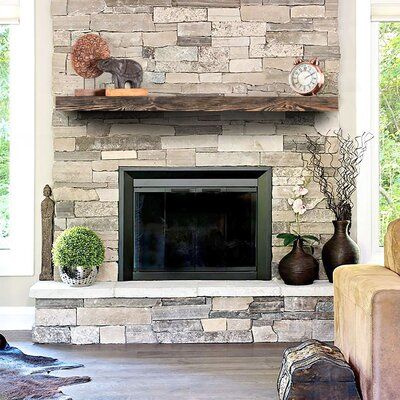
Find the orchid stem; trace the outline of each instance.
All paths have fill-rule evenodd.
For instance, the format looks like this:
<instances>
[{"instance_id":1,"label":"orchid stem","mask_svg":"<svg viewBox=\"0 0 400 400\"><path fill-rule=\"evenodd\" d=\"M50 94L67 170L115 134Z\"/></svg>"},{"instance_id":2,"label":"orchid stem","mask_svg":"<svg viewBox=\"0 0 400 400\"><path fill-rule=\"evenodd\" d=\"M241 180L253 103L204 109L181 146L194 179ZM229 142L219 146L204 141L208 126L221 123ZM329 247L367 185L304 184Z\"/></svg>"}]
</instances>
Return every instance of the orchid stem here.
<instances>
[{"instance_id":1,"label":"orchid stem","mask_svg":"<svg viewBox=\"0 0 400 400\"><path fill-rule=\"evenodd\" d=\"M297 230L298 236L301 236L300 225L300 219L299 214L296 213L296 218Z\"/></svg>"}]
</instances>

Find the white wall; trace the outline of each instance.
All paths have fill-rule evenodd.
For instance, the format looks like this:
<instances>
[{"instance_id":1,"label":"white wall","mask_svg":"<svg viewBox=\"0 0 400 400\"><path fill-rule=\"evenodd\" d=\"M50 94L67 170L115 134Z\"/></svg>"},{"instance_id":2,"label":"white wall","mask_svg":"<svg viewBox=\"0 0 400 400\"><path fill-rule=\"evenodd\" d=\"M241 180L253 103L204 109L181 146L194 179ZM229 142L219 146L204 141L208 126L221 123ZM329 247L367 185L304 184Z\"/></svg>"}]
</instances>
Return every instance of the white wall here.
<instances>
[{"instance_id":1,"label":"white wall","mask_svg":"<svg viewBox=\"0 0 400 400\"><path fill-rule=\"evenodd\" d=\"M339 112L340 126L347 132L354 136L356 132L355 105L356 105L356 53L356 0L341 0L339 3L339 35L341 50L341 58L339 87L340 99L340 108Z\"/></svg>"},{"instance_id":2,"label":"white wall","mask_svg":"<svg viewBox=\"0 0 400 400\"><path fill-rule=\"evenodd\" d=\"M377 46L377 33L371 21L371 15L370 4L364 0L357 0L356 48L357 52L356 87L356 104L357 110L356 114L357 134L359 135L367 131L374 133L376 137L369 143L358 181L357 194L358 198L357 209L359 235L357 241L361 249L361 262L366 263L383 264L383 249L378 247L377 237L379 230L379 210L376 206L379 202L379 172L377 168L379 161L379 121L376 112L379 102L377 79L379 74L378 66L374 57L378 57L373 46Z\"/></svg>"},{"instance_id":3,"label":"white wall","mask_svg":"<svg viewBox=\"0 0 400 400\"><path fill-rule=\"evenodd\" d=\"M40 271L41 257L41 227L40 204L43 198L42 191L45 184L51 184L53 157L51 124L53 103L51 91L52 63L52 32L50 6L51 0L37 0L35 7L35 23L36 41L35 56L36 60L35 83L36 87L35 100L35 194L35 275L28 277L0 277L0 307L34 305L28 296L30 286L37 280Z\"/></svg>"},{"instance_id":4,"label":"white wall","mask_svg":"<svg viewBox=\"0 0 400 400\"><path fill-rule=\"evenodd\" d=\"M357 96L356 87L356 78L357 64L356 60L357 38L356 24L357 18L357 0L341 0L339 3L339 36L341 48L341 59L339 87L340 99L340 106L339 113L340 127L347 133L353 137L357 136L357 121L355 117L356 113ZM353 209L352 237L357 240L358 231L357 216L357 210ZM353 202L356 204L356 197Z\"/></svg>"}]
</instances>

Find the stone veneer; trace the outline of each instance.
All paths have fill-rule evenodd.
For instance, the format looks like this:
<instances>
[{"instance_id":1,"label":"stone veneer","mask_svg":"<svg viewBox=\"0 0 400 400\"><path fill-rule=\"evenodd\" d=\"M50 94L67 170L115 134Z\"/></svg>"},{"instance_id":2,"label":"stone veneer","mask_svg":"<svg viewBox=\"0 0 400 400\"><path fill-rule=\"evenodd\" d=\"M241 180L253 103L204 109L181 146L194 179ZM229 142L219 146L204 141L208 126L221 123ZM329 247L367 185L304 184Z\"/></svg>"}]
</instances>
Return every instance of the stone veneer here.
<instances>
[{"instance_id":1,"label":"stone veneer","mask_svg":"<svg viewBox=\"0 0 400 400\"><path fill-rule=\"evenodd\" d=\"M54 128L56 149L53 173L54 179L54 197L56 201L56 234L65 228L80 225L88 226L99 233L106 245L106 262L100 269L99 281L117 281L118 243L118 166L169 167L180 167L211 166L216 168L224 166L273 166L272 230L274 235L287 231L296 223L286 200L292 195L292 186L299 183L303 168L302 158L306 153L305 133L316 135L313 114L258 114L244 115L240 113L189 115L172 113L163 115L142 113L134 116L121 113L117 124L111 123L107 116L91 115L89 120L80 118L69 123L85 125L59 126ZM302 229L304 233L317 235L323 244L332 234L332 213L325 208L325 203L321 202L315 209L306 213L303 218ZM277 263L289 251L273 236L273 252L272 277L278 277ZM314 201L322 197L317 186L311 183L308 201ZM74 147L73 151L61 151L60 144L70 140ZM56 135L76 135L76 137L61 138ZM321 151L325 151L325 144L321 144ZM320 247L315 255L320 258ZM321 278L326 277L321 267Z\"/></svg>"},{"instance_id":2,"label":"stone veneer","mask_svg":"<svg viewBox=\"0 0 400 400\"><path fill-rule=\"evenodd\" d=\"M279 297L198 297L176 298L97 298L75 299L36 299L36 321L33 333L33 341L38 343L105 344L146 343L236 343L269 342L295 342L313 338L325 341L333 341L333 306L332 297Z\"/></svg>"},{"instance_id":3,"label":"stone veneer","mask_svg":"<svg viewBox=\"0 0 400 400\"><path fill-rule=\"evenodd\" d=\"M340 55L337 31L337 0L210 0L196 1L174 0L52 0L54 39L53 74L53 91L55 95L72 95L75 88L83 88L83 79L76 75L71 67L69 52L76 38L87 32L97 32L109 42L113 56L132 58L140 62L144 70L144 85L154 94L182 94L261 95L278 96L292 93L287 83L288 73L296 57L320 57L327 81L323 95L336 95ZM56 233L70 226L85 225L99 232L106 244L106 262L101 268L99 279L103 281L116 281L118 256L118 167L123 166L161 167L232 166L273 166L273 234L288 230L295 221L287 203L293 185L299 182L306 150L305 134L316 135L325 114L307 113L142 113L66 113L54 112L53 121L54 143L54 196L56 203ZM318 235L323 243L332 232L331 214L322 202L317 208L304 216L303 232ZM277 264L288 249L273 237L273 276L278 277ZM310 185L310 200L321 198L318 187ZM109 84L110 74L105 74L96 80L96 85ZM94 80L86 80L86 88L93 86ZM326 145L322 141L320 151L324 153Z\"/></svg>"},{"instance_id":4,"label":"stone veneer","mask_svg":"<svg viewBox=\"0 0 400 400\"><path fill-rule=\"evenodd\" d=\"M88 32L96 32L109 42L113 56L133 58L141 63L145 72L143 85L153 93L184 94L213 93L232 95L275 95L291 91L287 82L287 75L296 57L320 57L327 79L323 94L337 94L338 63L340 54L337 26L338 0L154 0L53 0L52 5L54 36L54 92L58 94L73 94L74 90L83 86L83 79L76 75L70 65L70 47L81 34ZM110 75L106 74L97 80L97 84L109 83ZM93 80L87 80L86 87L94 86Z\"/></svg>"}]
</instances>

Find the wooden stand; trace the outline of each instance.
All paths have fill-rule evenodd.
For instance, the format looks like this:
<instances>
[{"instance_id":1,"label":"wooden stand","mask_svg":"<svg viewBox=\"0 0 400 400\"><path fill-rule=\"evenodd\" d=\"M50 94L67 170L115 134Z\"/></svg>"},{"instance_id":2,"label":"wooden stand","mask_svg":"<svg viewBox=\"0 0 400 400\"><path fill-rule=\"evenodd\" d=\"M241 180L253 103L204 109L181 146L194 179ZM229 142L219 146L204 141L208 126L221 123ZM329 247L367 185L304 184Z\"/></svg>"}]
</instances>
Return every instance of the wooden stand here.
<instances>
[{"instance_id":1,"label":"wooden stand","mask_svg":"<svg viewBox=\"0 0 400 400\"><path fill-rule=\"evenodd\" d=\"M350 366L348 365L339 349L336 347L325 344L316 340L309 340L296 347L289 348L284 352L281 371L278 380L278 392L280 400L290 400L294 399L303 400L362 400L358 392L354 374Z\"/></svg>"},{"instance_id":2,"label":"wooden stand","mask_svg":"<svg viewBox=\"0 0 400 400\"><path fill-rule=\"evenodd\" d=\"M129 88L125 89L106 89L105 94L108 97L137 97L148 96L148 90L144 88Z\"/></svg>"},{"instance_id":3,"label":"wooden stand","mask_svg":"<svg viewBox=\"0 0 400 400\"><path fill-rule=\"evenodd\" d=\"M106 90L104 89L75 89L75 96L89 97L92 96L105 96L106 92Z\"/></svg>"}]
</instances>

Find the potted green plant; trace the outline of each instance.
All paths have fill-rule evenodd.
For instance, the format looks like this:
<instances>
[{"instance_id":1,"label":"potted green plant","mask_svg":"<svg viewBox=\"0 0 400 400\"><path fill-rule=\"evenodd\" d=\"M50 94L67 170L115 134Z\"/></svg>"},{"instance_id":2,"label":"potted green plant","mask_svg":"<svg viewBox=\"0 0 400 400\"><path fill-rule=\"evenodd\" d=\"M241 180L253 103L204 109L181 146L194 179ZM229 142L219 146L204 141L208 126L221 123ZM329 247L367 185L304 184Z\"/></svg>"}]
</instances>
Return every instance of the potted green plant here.
<instances>
[{"instance_id":1,"label":"potted green plant","mask_svg":"<svg viewBox=\"0 0 400 400\"><path fill-rule=\"evenodd\" d=\"M310 183L311 178L303 178L300 185L296 185L293 189L293 197L287 200L294 213L296 226L290 232L278 234L276 238L283 239L284 246L292 246L291 252L281 259L279 266L279 273L286 284L295 285L304 285L311 284L318 277L319 267L318 262L312 255L314 251L313 246L319 242L318 237L311 235L302 235L301 230L301 217L308 211L316 207L322 200L318 200L313 203L305 203L305 197L308 193L307 185Z\"/></svg>"},{"instance_id":2,"label":"potted green plant","mask_svg":"<svg viewBox=\"0 0 400 400\"><path fill-rule=\"evenodd\" d=\"M98 273L99 267L104 261L104 246L102 241L96 233L87 227L82 227L78 226L65 230L56 240L53 247L53 257L54 265L59 268L60 272L61 280L71 286L91 286L95 281Z\"/></svg>"}]
</instances>

